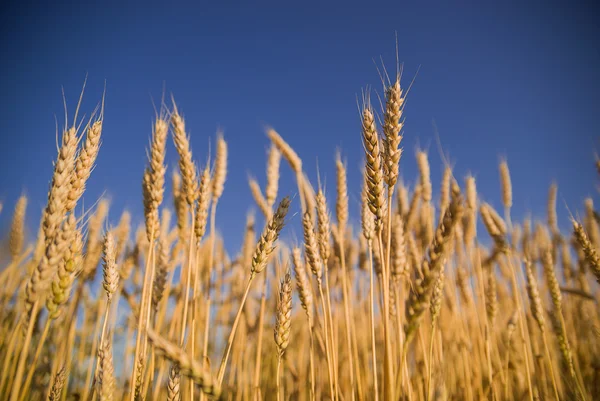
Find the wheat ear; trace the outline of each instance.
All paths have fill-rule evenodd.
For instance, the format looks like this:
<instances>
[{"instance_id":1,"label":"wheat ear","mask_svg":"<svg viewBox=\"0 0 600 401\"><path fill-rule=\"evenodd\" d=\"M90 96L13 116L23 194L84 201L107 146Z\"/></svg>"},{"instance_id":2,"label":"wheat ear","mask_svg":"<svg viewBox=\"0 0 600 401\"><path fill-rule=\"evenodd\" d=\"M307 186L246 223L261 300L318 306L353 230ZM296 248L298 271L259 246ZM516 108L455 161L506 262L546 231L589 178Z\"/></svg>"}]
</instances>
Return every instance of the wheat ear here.
<instances>
[{"instance_id":1,"label":"wheat ear","mask_svg":"<svg viewBox=\"0 0 600 401\"><path fill-rule=\"evenodd\" d=\"M395 82L386 89L386 102L384 114L383 128L384 140L384 173L385 180L389 188L394 188L398 178L399 161L402 154L402 150L400 144L402 137L401 133L404 123L402 119L402 115L404 100L400 84L399 76Z\"/></svg>"},{"instance_id":2,"label":"wheat ear","mask_svg":"<svg viewBox=\"0 0 600 401\"><path fill-rule=\"evenodd\" d=\"M462 198L459 193L453 193L453 198L449 207L444 214L444 218L437 228L433 243L428 251L428 258L422 261L422 271L424 275L423 279L413 288L406 303L406 311L407 321L404 329L405 333L405 338L404 349L406 349L413 338L419 325L426 307L429 305L434 285L442 268L444 259L446 254L454 227L459 220L462 213Z\"/></svg>"},{"instance_id":3,"label":"wheat ear","mask_svg":"<svg viewBox=\"0 0 600 401\"><path fill-rule=\"evenodd\" d=\"M265 197L269 211L273 206L275 201L278 193L280 169L281 153L277 147L272 144L269 150L266 171L267 183L265 189Z\"/></svg>"},{"instance_id":4,"label":"wheat ear","mask_svg":"<svg viewBox=\"0 0 600 401\"><path fill-rule=\"evenodd\" d=\"M274 337L277 348L277 372L276 383L277 399L281 401L282 397L280 388L281 366L281 361L290 340L292 303L292 288L290 271L288 269L282 282L281 281L277 306L276 321L274 332Z\"/></svg>"},{"instance_id":5,"label":"wheat ear","mask_svg":"<svg viewBox=\"0 0 600 401\"><path fill-rule=\"evenodd\" d=\"M28 200L26 196L22 194L19 198L15 206L9 234L9 248L12 260L10 261L13 263L18 259L22 251L25 238L25 232L24 228L25 222L25 217Z\"/></svg>"},{"instance_id":6,"label":"wheat ear","mask_svg":"<svg viewBox=\"0 0 600 401\"><path fill-rule=\"evenodd\" d=\"M572 222L575 239L583 251L586 261L590 267L597 281L600 283L600 258L597 251L584 230L582 225L578 221L573 220Z\"/></svg>"},{"instance_id":7,"label":"wheat ear","mask_svg":"<svg viewBox=\"0 0 600 401\"><path fill-rule=\"evenodd\" d=\"M256 275L264 270L267 265L269 257L275 248L275 244L284 225L285 220L290 204L290 197L284 197L280 202L276 211L265 228L257 244L252 257L251 266L251 273L243 296L231 329L227 344L219 368L217 379L219 387L222 383L228 359L239 322L253 279Z\"/></svg>"},{"instance_id":8,"label":"wheat ear","mask_svg":"<svg viewBox=\"0 0 600 401\"><path fill-rule=\"evenodd\" d=\"M60 400L63 389L66 379L66 371L63 366L56 374L52 382L52 386L48 394L47 401L58 401Z\"/></svg>"},{"instance_id":9,"label":"wheat ear","mask_svg":"<svg viewBox=\"0 0 600 401\"><path fill-rule=\"evenodd\" d=\"M162 355L177 366L177 368L182 375L188 377L201 387L203 392L209 397L218 398L221 393L221 389L215 377L203 367L203 364L190 358L184 350L172 343L162 337L152 329L148 327L147 331L148 337L153 344L157 353Z\"/></svg>"},{"instance_id":10,"label":"wheat ear","mask_svg":"<svg viewBox=\"0 0 600 401\"><path fill-rule=\"evenodd\" d=\"M76 159L74 171L71 178L70 185L70 189L68 193L65 207L67 211L72 211L83 194L85 190L86 182L91 174L100 148L101 136L103 125L102 117L87 127L86 137L85 141Z\"/></svg>"}]
</instances>

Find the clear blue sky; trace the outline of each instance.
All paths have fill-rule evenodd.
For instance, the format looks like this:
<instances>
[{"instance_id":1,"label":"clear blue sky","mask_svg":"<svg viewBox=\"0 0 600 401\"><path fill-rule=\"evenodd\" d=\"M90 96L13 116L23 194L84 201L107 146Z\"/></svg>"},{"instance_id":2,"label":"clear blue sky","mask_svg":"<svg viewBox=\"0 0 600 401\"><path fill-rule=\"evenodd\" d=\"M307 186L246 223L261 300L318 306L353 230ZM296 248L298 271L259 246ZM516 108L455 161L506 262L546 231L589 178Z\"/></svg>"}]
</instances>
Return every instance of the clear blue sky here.
<instances>
[{"instance_id":1,"label":"clear blue sky","mask_svg":"<svg viewBox=\"0 0 600 401\"><path fill-rule=\"evenodd\" d=\"M404 5L397 1L386 4L360 2L346 5L275 2L204 2L146 5L55 3L50 6L23 2L0 5L0 53L2 57L0 80L0 198L5 205L0 224L6 227L15 199L24 191L30 198L30 225L35 226L43 206L55 156L55 116L63 124L62 86L72 115L86 73L88 80L83 110L89 114L100 98L106 80L106 107L102 149L84 199L89 207L104 191L112 200L111 218L114 222L125 207L141 220L141 179L153 115L152 98L159 100L164 85L168 94L173 93L186 118L196 160L204 163L217 127L223 127L230 151L229 174L219 212L219 229L238 244L251 201L246 178L250 172L264 182L264 164L268 142L263 129L265 123L274 126L300 154L311 178L315 179L317 161L333 198L335 149L339 147L348 161L353 212L356 217L362 149L356 99L367 84L381 92L375 62L381 56L389 69L395 66L395 35L397 31L400 62L405 63L404 87L420 69L407 103L402 175L411 183L417 175L413 152L418 145L429 149L433 179L436 187L442 171L432 121L437 125L442 144L455 166L455 175L461 179L470 171L476 176L481 197L499 207L498 157L507 157L513 178L515 214L518 218L531 210L542 216L549 183L555 178L559 185L559 201L564 199L572 209L580 209L584 196L596 196L598 180L593 165L595 151L600 149L600 31L598 7L589 2L485 3L412 2ZM292 177L284 163L281 194L295 193ZM170 169L176 167L174 148L170 143L167 157ZM565 210L560 201L561 224L565 226Z\"/></svg>"}]
</instances>

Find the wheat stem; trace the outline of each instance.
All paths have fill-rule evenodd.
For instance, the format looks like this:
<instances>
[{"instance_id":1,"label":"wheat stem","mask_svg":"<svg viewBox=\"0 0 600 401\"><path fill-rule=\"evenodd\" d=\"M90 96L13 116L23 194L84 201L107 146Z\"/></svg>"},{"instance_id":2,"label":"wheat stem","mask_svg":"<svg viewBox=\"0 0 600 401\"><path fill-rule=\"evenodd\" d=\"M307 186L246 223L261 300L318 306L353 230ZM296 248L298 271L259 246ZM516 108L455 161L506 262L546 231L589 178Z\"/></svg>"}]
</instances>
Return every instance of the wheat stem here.
<instances>
[{"instance_id":1,"label":"wheat stem","mask_svg":"<svg viewBox=\"0 0 600 401\"><path fill-rule=\"evenodd\" d=\"M10 398L10 401L17 401L19 398L19 393L24 372L25 364L27 357L35 323L37 315L39 304L39 300L35 301L30 312L30 316L27 325L27 329L26 334L20 354L14 381L13 380L12 390Z\"/></svg>"},{"instance_id":2,"label":"wheat stem","mask_svg":"<svg viewBox=\"0 0 600 401\"><path fill-rule=\"evenodd\" d=\"M134 401L135 395L136 378L138 371L139 360L143 347L143 337L145 336L144 319L144 313L141 312L145 310L144 306L149 293L152 282L150 281L152 273L148 274L148 269L152 269L151 257L154 249L153 245L155 232L153 230L150 237L150 246L148 252L143 280L142 292L140 302L140 310L138 318L138 328L136 338L136 343L134 355L134 363L131 376L130 389L130 401Z\"/></svg>"},{"instance_id":3,"label":"wheat stem","mask_svg":"<svg viewBox=\"0 0 600 401\"><path fill-rule=\"evenodd\" d=\"M264 319L266 307L267 283L268 271L266 271L264 277L261 294L261 298L258 322L259 328L258 326L259 331L257 337L257 342L256 357L253 378L253 390L255 393L254 400L259 401L260 399L260 373L262 357L262 341L264 330Z\"/></svg>"},{"instance_id":4,"label":"wheat stem","mask_svg":"<svg viewBox=\"0 0 600 401\"><path fill-rule=\"evenodd\" d=\"M432 380L433 358L433 350L435 338L436 323L435 320L432 324L431 329L429 347L429 351L428 355L429 365L427 369L427 377L426 396L426 400L429 401L431 398L431 384Z\"/></svg>"},{"instance_id":5,"label":"wheat stem","mask_svg":"<svg viewBox=\"0 0 600 401\"><path fill-rule=\"evenodd\" d=\"M248 281L235 318L228 339L223 357L218 370L217 381L220 387L222 383L227 363L233 342L242 312L253 280L255 276L252 274Z\"/></svg>"},{"instance_id":6,"label":"wheat stem","mask_svg":"<svg viewBox=\"0 0 600 401\"><path fill-rule=\"evenodd\" d=\"M377 367L376 347L375 324L375 300L374 279L373 256L373 250L370 240L368 244L369 260L369 300L370 306L369 310L370 314L371 335L372 363L374 394L374 400L378 401L379 397Z\"/></svg>"},{"instance_id":7,"label":"wheat stem","mask_svg":"<svg viewBox=\"0 0 600 401\"><path fill-rule=\"evenodd\" d=\"M323 328L325 341L326 355L329 376L330 388L330 392L331 400L336 400L336 389L334 369L332 365L332 361L331 354L332 353L328 331L328 326L327 311L324 293L323 292L321 281L318 281L318 289L320 297L323 314Z\"/></svg>"},{"instance_id":8,"label":"wheat stem","mask_svg":"<svg viewBox=\"0 0 600 401\"><path fill-rule=\"evenodd\" d=\"M44 324L44 328L38 342L34 355L34 357L29 367L28 373L23 386L24 390L21 396L20 401L24 401L31 384L37 363L41 354L46 339L49 332L51 321L49 317Z\"/></svg>"}]
</instances>

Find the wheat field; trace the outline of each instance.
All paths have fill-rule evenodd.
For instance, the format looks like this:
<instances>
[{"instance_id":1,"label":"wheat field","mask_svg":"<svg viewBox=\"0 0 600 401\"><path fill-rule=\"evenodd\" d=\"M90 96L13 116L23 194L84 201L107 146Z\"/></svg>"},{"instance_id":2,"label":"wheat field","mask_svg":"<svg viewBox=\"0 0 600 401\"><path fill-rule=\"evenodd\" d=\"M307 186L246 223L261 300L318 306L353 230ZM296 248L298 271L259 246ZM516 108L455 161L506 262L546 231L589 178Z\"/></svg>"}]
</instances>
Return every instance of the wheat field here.
<instances>
[{"instance_id":1,"label":"wheat field","mask_svg":"<svg viewBox=\"0 0 600 401\"><path fill-rule=\"evenodd\" d=\"M39 400L343 400L600 400L600 256L600 218L591 199L582 200L582 213L571 216L571 231L560 232L557 221L557 184L549 187L547 204L536 207L546 221L512 220L511 174L506 160L498 165L502 211L479 199L474 176L456 177L448 164L439 183L431 183L428 153L419 150L413 158L402 153L405 95L398 76L386 82L380 109L373 107L368 95L363 96L355 146L364 148L363 190L358 194L347 193L347 169L342 150L335 155L335 199L327 199L320 180L310 181L303 169L303 160L275 129L267 129L269 144L264 188L252 177L247 188L229 189L233 192L250 190L256 205L246 205L264 215L264 227L249 213L241 249L232 251L225 235L217 234L220 198L227 196L228 146L236 146L217 133L215 154L194 155L183 114L174 101L157 112L150 137L147 165L140 180L145 218L135 222L126 210L117 221L107 221L109 201L96 198L88 209L79 208L101 147L104 113L101 107L88 119L64 127L53 168L48 168L49 192L39 227L24 227L29 206L26 195L0 209L13 217L0 257L0 398L12 401ZM292 169L298 189L293 193L279 193L280 169ZM420 173L411 189L405 185L398 166L415 162ZM165 167L166 142L173 141L179 161L172 172ZM349 208L349 198L360 199L360 209ZM31 244L26 242L26 231L37 232ZM287 223L296 214L297 228ZM310 154L301 156L313 164Z\"/></svg>"}]
</instances>

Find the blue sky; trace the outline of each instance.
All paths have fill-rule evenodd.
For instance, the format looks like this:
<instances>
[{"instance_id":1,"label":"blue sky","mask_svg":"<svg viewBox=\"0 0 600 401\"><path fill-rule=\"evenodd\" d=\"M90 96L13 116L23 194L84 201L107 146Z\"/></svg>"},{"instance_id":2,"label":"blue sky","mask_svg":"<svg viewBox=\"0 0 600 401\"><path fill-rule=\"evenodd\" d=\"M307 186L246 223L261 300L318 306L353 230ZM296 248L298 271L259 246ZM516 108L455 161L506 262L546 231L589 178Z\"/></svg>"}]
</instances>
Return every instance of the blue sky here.
<instances>
[{"instance_id":1,"label":"blue sky","mask_svg":"<svg viewBox=\"0 0 600 401\"><path fill-rule=\"evenodd\" d=\"M159 101L164 87L168 95L173 94L185 116L196 160L204 163L218 127L223 127L229 146L229 172L218 216L219 230L238 245L247 211L253 205L247 185L247 174L255 174L264 185L264 166L268 141L263 131L266 124L274 126L300 154L310 177L316 181L317 160L332 199L334 187L334 153L338 147L348 161L352 212L356 218L362 155L357 97L367 85L382 93L377 70L381 57L388 68L395 69L395 32L398 36L399 59L404 65L404 88L417 75L405 108L406 123L401 173L407 182L414 182L417 172L413 153L418 145L429 150L434 188L438 185L442 169L433 126L435 121L443 147L455 167L455 176L462 179L469 171L476 176L480 197L499 207L498 159L506 156L512 172L515 217L520 217L529 211L543 217L548 186L554 178L559 184L559 216L562 227L567 221L562 199L574 210L581 209L584 196L596 196L598 180L593 165L595 151L600 151L597 116L600 110L600 32L598 8L589 3L521 2L497 4L461 1L450 5L445 2L310 4L276 2L140 4L28 4L24 2L0 5L0 53L3 59L0 77L0 199L6 207L0 217L0 226L6 226L16 198L24 191L30 198L29 219L34 231L44 203L55 152L55 118L63 125L62 87L65 91L71 118L86 74L88 79L83 108L88 115L100 99L106 81L106 105L103 144L83 202L90 207L103 192L112 199L111 221L116 221L124 207L141 220L141 179L154 111L151 99ZM295 194L294 179L284 163L280 194ZM170 169L177 167L174 149L170 142L167 159Z\"/></svg>"}]
</instances>

